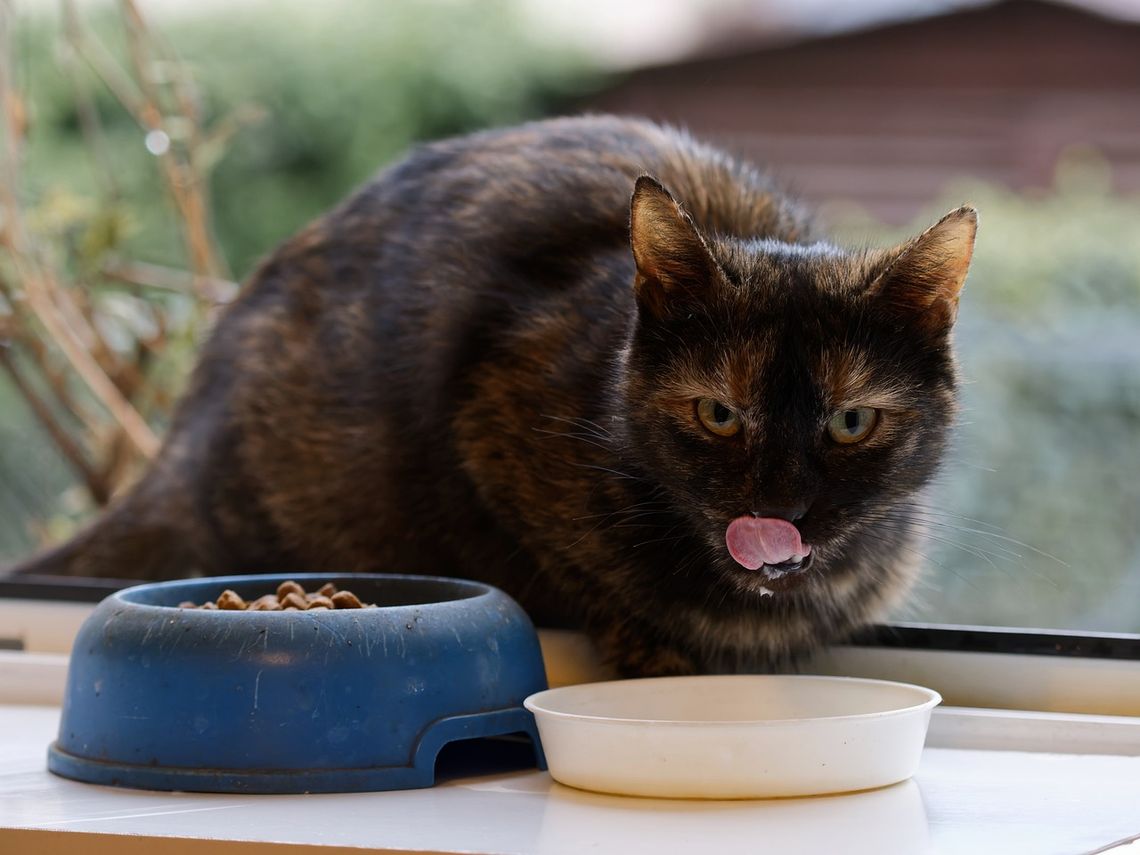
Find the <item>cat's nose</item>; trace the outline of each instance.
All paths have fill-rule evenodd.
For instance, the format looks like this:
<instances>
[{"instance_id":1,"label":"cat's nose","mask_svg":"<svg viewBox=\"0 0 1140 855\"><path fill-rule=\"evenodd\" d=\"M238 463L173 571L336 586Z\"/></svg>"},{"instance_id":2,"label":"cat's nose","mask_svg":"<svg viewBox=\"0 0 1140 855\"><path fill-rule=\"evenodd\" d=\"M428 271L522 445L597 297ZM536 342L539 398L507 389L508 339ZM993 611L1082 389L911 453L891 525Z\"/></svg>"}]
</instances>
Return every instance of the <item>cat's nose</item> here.
<instances>
[{"instance_id":1,"label":"cat's nose","mask_svg":"<svg viewBox=\"0 0 1140 855\"><path fill-rule=\"evenodd\" d=\"M751 510L751 514L755 517L760 518L777 518L793 523L805 516L809 507L808 503L803 503L793 506L763 506L758 509Z\"/></svg>"}]
</instances>

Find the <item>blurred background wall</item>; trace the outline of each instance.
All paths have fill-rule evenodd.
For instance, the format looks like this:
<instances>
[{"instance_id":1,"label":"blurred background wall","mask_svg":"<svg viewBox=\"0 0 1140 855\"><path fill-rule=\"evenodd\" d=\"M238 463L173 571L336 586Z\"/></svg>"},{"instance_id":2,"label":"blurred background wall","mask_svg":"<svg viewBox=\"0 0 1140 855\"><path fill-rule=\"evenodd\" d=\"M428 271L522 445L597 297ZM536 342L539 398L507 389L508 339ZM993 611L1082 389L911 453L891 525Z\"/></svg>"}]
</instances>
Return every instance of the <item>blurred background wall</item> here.
<instances>
[{"instance_id":1,"label":"blurred background wall","mask_svg":"<svg viewBox=\"0 0 1140 855\"><path fill-rule=\"evenodd\" d=\"M1027 193L1051 187L1057 162L1073 149L1095 149L1110 167L1112 190L1131 194L1140 188L1140 22L1083 8L1029 0L1008 1L837 34L787 39L757 31L750 46L739 31L683 60L633 72L591 100L590 105L612 112L634 112L685 125L759 163L770 164L807 200L822 206L841 198L861 205L882 222L908 223L951 182L965 175Z\"/></svg>"},{"instance_id":2,"label":"blurred background wall","mask_svg":"<svg viewBox=\"0 0 1140 855\"><path fill-rule=\"evenodd\" d=\"M18 201L31 242L26 259L0 244L0 281L18 289L29 258L55 272L58 299L89 315L109 375L157 436L212 315L259 257L416 141L562 112L596 110L640 113L681 125L769 168L851 243L893 240L966 200L978 205L983 223L957 333L967 386L959 443L931 499L930 571L917 602L900 618L1140 632L1140 8L1128 2L828 2L824 0L676 0L563 4L552 0L259 2L17 3L8 2L9 133L21 132ZM140 449L68 368L48 335L41 355L15 333L21 293L0 297L0 410L0 561L67 534L137 470ZM205 208L198 250L187 236L187 195L198 187ZM45 426L47 416L79 446L68 452Z\"/></svg>"}]
</instances>

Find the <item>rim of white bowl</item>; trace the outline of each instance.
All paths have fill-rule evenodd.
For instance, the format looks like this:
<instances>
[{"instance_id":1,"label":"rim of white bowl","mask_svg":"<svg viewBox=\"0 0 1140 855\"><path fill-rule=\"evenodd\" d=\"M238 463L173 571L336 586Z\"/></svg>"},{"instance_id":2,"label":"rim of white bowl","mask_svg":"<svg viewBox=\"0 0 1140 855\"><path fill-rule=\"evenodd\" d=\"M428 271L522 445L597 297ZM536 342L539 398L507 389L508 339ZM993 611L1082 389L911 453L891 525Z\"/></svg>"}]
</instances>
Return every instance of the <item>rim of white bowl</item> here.
<instances>
[{"instance_id":1,"label":"rim of white bowl","mask_svg":"<svg viewBox=\"0 0 1140 855\"><path fill-rule=\"evenodd\" d=\"M524 699L524 707L532 713L568 720L613 724L694 727L724 725L772 726L843 720L852 721L892 717L916 713L936 706L944 700L938 691L916 684L868 678L816 675L696 675L690 676L658 677L603 681L562 686L533 694ZM634 683L690 681L710 678L750 680L772 678L886 686L909 689L925 696L926 700L920 703L876 712L777 719L728 719L706 720L676 719L646 719L565 712L547 708L540 703L542 699L603 684L610 685Z\"/></svg>"}]
</instances>

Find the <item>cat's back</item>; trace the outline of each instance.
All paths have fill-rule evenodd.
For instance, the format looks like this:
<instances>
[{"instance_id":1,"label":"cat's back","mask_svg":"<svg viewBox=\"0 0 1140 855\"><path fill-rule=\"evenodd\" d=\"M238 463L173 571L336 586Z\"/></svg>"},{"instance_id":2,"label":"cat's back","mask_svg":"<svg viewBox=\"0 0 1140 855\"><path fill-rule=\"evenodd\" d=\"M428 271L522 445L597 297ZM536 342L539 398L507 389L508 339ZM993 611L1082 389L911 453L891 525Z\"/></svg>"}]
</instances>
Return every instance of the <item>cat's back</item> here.
<instances>
[{"instance_id":1,"label":"cat's back","mask_svg":"<svg viewBox=\"0 0 1140 855\"><path fill-rule=\"evenodd\" d=\"M627 243L629 201L636 176L648 172L669 187L701 227L723 234L796 240L806 238L810 223L803 211L778 192L763 173L709 146L696 142L686 133L645 120L612 116L581 116L540 121L422 145L393 167L385 170L329 218L338 231L372 223L406 248L475 241L469 249L477 255L507 251L534 254L555 245L576 244L580 251L596 244Z\"/></svg>"},{"instance_id":2,"label":"cat's back","mask_svg":"<svg viewBox=\"0 0 1140 855\"><path fill-rule=\"evenodd\" d=\"M324 395L344 387L344 401L359 404L359 383L373 383L372 372L383 364L387 383L404 375L422 387L423 374L455 373L460 363L471 364L514 319L553 296L631 308L632 257L629 251L629 201L637 176L648 172L668 186L702 228L719 234L801 241L811 237L811 223L804 211L776 190L765 174L679 131L644 120L601 115L552 119L425 144L383 171L334 210L285 243L259 268L221 323L212 349L226 365L243 362L251 386L274 388L283 363L298 363Z\"/></svg>"},{"instance_id":3,"label":"cat's back","mask_svg":"<svg viewBox=\"0 0 1140 855\"><path fill-rule=\"evenodd\" d=\"M423 384L424 373L450 375L477 359L507 326L553 295L583 299L597 308L631 309L632 257L629 251L629 202L636 177L647 172L668 186L701 228L724 235L803 241L812 237L809 217L777 190L763 173L677 130L644 120L611 116L583 116L547 120L424 144L381 172L346 201L281 246L252 277L218 327L204 362L219 361L226 377L234 364L255 391L280 387L281 366L293 364L312 387L351 410L360 410L360 387L375 388L382 369L386 385ZM446 395L445 380L434 383Z\"/></svg>"}]
</instances>

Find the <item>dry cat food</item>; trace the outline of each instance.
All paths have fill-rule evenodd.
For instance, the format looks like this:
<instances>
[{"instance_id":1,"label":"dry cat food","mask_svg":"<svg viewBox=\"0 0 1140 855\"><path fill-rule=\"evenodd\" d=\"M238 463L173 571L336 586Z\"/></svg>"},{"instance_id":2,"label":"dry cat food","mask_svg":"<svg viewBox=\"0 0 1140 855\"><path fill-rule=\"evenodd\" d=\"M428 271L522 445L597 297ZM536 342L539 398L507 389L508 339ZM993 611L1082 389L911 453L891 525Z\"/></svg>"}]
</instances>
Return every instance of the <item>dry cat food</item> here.
<instances>
[{"instance_id":1,"label":"dry cat food","mask_svg":"<svg viewBox=\"0 0 1140 855\"><path fill-rule=\"evenodd\" d=\"M352 591L340 590L331 582L324 585L315 592L307 593L299 583L291 580L280 584L275 593L262 596L255 600L247 602L233 590L227 589L213 602L207 602L200 606L190 601L180 603L178 608L197 608L211 610L243 610L266 611L317 610L375 608L375 604L364 604Z\"/></svg>"}]
</instances>

